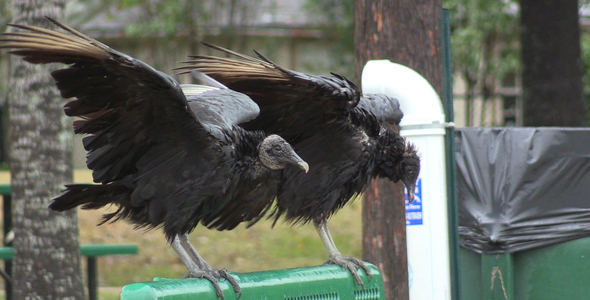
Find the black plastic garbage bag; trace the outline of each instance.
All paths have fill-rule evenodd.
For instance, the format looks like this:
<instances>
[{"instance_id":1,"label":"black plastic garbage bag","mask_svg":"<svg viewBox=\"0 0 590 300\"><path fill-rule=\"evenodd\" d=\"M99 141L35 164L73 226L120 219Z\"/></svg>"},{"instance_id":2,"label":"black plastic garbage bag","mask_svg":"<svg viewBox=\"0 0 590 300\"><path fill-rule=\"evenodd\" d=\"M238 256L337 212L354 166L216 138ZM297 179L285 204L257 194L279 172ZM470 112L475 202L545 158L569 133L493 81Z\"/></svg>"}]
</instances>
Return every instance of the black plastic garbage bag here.
<instances>
[{"instance_id":1,"label":"black plastic garbage bag","mask_svg":"<svg viewBox=\"0 0 590 300\"><path fill-rule=\"evenodd\" d=\"M590 129L582 128L566 128L543 127L539 128L462 128L456 130L456 152L460 245L478 253L509 253L563 242L583 237L590 236Z\"/></svg>"}]
</instances>

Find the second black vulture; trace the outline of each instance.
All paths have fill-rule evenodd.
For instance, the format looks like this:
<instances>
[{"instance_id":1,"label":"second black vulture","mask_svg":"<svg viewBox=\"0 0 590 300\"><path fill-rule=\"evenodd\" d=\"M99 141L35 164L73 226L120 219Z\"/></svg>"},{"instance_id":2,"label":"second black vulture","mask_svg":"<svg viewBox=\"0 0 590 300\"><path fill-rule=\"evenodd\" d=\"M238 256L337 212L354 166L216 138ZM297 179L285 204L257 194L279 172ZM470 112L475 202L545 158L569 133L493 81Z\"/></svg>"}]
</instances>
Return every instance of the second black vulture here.
<instances>
[{"instance_id":1,"label":"second black vulture","mask_svg":"<svg viewBox=\"0 0 590 300\"><path fill-rule=\"evenodd\" d=\"M274 199L283 168L292 165L307 172L308 166L284 139L275 134L267 135L261 131L248 131L237 125L253 119L259 114L259 107L247 96L222 87L217 88L195 85L181 85L171 77L134 58L113 49L56 21L50 20L71 35L34 26L10 25L26 31L3 34L0 46L34 64L63 63L69 65L51 73L63 98L76 98L65 105L65 114L80 118L74 122L75 133L88 135L83 141L88 154L86 163L98 185L68 185L64 194L54 199L50 208L61 212L80 206L85 209L96 209L113 204L118 207L116 211L105 215L103 222L126 219L140 228L162 227L166 237L189 270L189 276L206 278L212 282L219 297L224 298L217 279L224 277L230 281L237 293L241 293L238 284L225 270L214 269L204 261L188 241L188 235L199 223L210 228L232 229L242 222L254 223L269 209Z\"/></svg>"},{"instance_id":2,"label":"second black vulture","mask_svg":"<svg viewBox=\"0 0 590 300\"><path fill-rule=\"evenodd\" d=\"M209 76L231 89L247 94L260 106L261 112L258 118L244 124L245 128L279 134L289 142L300 156L310 164L310 173L303 176L290 167L285 168L285 178L279 188L276 208L273 213L276 219L282 216L288 221L294 223L313 223L329 254L328 262L340 265L350 270L358 284L363 284L356 270L361 266L369 276L370 272L363 262L353 257L345 257L338 251L327 227L327 219L367 187L373 177L387 178L395 182L401 180L405 185L411 202L414 196L414 191L420 168L420 160L415 147L393 130L392 124L398 124L403 116L397 100L382 94L362 94L358 88L344 77L336 74L316 76L286 69L274 63L257 53L260 59L256 59L221 47L205 44L238 59L209 56L193 56L178 69L180 74L198 71L204 73L195 75L206 83L213 85L205 76Z\"/></svg>"}]
</instances>

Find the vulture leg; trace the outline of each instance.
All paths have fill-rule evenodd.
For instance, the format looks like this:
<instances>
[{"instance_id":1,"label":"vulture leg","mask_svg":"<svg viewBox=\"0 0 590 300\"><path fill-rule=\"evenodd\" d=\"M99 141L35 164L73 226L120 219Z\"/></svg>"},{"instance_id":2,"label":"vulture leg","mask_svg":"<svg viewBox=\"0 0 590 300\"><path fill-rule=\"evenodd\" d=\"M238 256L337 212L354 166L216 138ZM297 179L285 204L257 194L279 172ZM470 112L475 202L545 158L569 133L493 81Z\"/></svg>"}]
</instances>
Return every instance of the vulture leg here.
<instances>
[{"instance_id":1,"label":"vulture leg","mask_svg":"<svg viewBox=\"0 0 590 300\"><path fill-rule=\"evenodd\" d=\"M171 244L172 247L177 253L189 271L188 277L204 278L210 281L214 287L217 295L220 299L224 299L223 293L220 287L217 279L209 272L203 271L200 267L200 262L195 261L191 255L189 255L181 243L181 239L179 235L177 235Z\"/></svg>"},{"instance_id":2,"label":"vulture leg","mask_svg":"<svg viewBox=\"0 0 590 300\"><path fill-rule=\"evenodd\" d=\"M328 260L324 263L336 264L341 266L349 270L353 276L356 282L364 288L364 285L357 272L359 268L362 268L369 277L372 278L371 270L360 260L356 258L352 257L346 257L341 255L334 242L328 229L327 224L327 219L321 217L314 219L314 224L315 228L324 244L329 256Z\"/></svg>"},{"instance_id":3,"label":"vulture leg","mask_svg":"<svg viewBox=\"0 0 590 300\"><path fill-rule=\"evenodd\" d=\"M175 241L178 240L182 248L188 255L198 266L201 271L215 278L224 278L229 281L238 297L239 299L241 296L241 289L239 285L235 279L224 269L215 269L210 266L199 254L189 241L187 233L182 235L177 235ZM219 284L216 279L216 281L212 282L217 291L219 296L221 290ZM190 277L199 277L189 273ZM223 300L223 295L219 297ZM208 276L206 278L211 281Z\"/></svg>"}]
</instances>

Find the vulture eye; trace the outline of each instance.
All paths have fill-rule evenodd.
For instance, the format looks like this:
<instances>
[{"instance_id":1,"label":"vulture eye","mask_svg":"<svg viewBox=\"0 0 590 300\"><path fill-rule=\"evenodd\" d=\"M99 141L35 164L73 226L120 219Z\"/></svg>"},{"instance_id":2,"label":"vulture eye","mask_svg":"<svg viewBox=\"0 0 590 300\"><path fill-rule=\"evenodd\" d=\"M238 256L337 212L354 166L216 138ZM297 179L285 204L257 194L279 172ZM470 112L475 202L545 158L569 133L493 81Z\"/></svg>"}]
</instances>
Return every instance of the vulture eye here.
<instances>
[{"instance_id":1,"label":"vulture eye","mask_svg":"<svg viewBox=\"0 0 590 300\"><path fill-rule=\"evenodd\" d=\"M279 145L275 145L274 148L275 151L281 151L282 147Z\"/></svg>"}]
</instances>

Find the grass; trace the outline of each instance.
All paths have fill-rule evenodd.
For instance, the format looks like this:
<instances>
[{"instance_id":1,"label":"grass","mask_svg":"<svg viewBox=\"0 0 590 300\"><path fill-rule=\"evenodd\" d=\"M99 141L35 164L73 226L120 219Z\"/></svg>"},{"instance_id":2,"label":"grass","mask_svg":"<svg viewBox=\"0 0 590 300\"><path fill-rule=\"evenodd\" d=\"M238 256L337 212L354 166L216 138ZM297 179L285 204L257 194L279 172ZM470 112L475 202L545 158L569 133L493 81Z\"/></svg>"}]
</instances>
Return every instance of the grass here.
<instances>
[{"instance_id":1,"label":"grass","mask_svg":"<svg viewBox=\"0 0 590 300\"><path fill-rule=\"evenodd\" d=\"M319 265L323 263L328 256L312 224L292 227L279 221L275 227L271 227L272 221L265 220L248 229L241 226L234 230L221 232L199 227L190 235L191 242L207 262L216 268L225 268L233 272L252 272L266 270ZM166 242L161 230L154 230L146 232L133 230L133 226L123 222L97 226L104 211L89 211L79 210L80 237L81 243L135 243L139 245L139 256L107 256L98 259L99 271L99 286L110 287L120 287L133 282L150 281L155 277L182 278L188 272L172 248ZM329 227L339 249L344 255L359 257L362 255L361 234L361 201L357 200L341 210L330 220Z\"/></svg>"}]
</instances>

